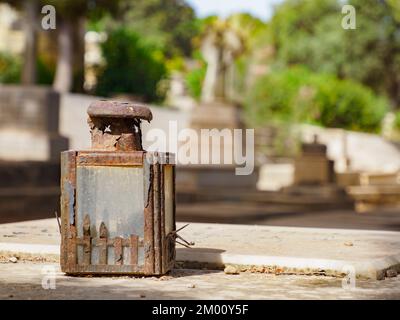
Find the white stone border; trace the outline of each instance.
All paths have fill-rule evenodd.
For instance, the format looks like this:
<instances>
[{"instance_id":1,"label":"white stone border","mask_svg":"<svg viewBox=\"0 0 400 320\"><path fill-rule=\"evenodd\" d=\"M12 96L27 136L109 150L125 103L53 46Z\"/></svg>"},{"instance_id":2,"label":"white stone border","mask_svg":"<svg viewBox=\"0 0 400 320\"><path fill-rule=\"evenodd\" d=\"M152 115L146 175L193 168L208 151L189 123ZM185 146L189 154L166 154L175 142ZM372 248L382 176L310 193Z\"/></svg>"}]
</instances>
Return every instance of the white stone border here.
<instances>
[{"instance_id":1,"label":"white stone border","mask_svg":"<svg viewBox=\"0 0 400 320\"><path fill-rule=\"evenodd\" d=\"M282 268L299 269L307 269L316 271L323 270L337 273L338 276L343 272L343 268L349 266L353 266L356 272L356 276L376 280L384 279L386 270L390 268L394 268L400 272L400 254L390 256L369 261L358 262L342 260L320 259L260 255L244 255L215 252L207 249L201 250L178 248L177 253L177 261L207 263L224 265L229 264L248 266L274 266ZM34 254L45 256L48 255L60 255L60 245L22 244L24 243L0 243L0 252Z\"/></svg>"}]
</instances>

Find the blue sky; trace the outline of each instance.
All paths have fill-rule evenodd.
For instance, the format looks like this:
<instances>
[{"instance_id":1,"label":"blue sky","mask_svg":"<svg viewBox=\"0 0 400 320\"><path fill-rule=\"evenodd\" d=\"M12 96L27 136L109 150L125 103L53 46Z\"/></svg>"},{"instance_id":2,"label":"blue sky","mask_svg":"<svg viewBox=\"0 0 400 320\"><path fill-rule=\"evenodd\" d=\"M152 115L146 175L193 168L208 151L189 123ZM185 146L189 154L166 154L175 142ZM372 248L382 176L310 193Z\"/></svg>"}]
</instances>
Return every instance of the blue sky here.
<instances>
[{"instance_id":1,"label":"blue sky","mask_svg":"<svg viewBox=\"0 0 400 320\"><path fill-rule=\"evenodd\" d=\"M185 0L195 9L198 16L202 17L214 14L224 17L228 16L233 13L242 12L247 12L252 14L264 20L270 19L273 11L273 5L282 2L282 0Z\"/></svg>"}]
</instances>

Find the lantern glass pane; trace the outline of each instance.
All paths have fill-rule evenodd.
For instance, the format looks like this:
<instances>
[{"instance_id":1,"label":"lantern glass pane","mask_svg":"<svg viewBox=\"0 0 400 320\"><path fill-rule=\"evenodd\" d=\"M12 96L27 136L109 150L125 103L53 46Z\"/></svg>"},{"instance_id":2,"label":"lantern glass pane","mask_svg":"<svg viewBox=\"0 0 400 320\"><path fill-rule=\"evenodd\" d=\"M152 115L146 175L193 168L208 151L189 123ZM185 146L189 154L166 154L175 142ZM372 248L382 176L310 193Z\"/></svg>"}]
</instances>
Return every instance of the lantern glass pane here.
<instances>
[{"instance_id":1,"label":"lantern glass pane","mask_svg":"<svg viewBox=\"0 0 400 320\"><path fill-rule=\"evenodd\" d=\"M85 215L89 215L91 224L91 236L96 239L99 235L100 222L104 222L108 231L108 238L121 237L127 239L131 235L137 235L143 239L144 233L144 179L142 167L92 166L77 166L76 194L76 221L78 238L83 236L83 220ZM98 250L94 247L92 251L92 259L94 265L98 259ZM114 257L113 250L108 250L108 263L113 264ZM125 261L129 261L130 259L128 250L124 251ZM139 265L143 263L143 254L139 251ZM78 249L78 264L80 261L80 254Z\"/></svg>"}]
</instances>

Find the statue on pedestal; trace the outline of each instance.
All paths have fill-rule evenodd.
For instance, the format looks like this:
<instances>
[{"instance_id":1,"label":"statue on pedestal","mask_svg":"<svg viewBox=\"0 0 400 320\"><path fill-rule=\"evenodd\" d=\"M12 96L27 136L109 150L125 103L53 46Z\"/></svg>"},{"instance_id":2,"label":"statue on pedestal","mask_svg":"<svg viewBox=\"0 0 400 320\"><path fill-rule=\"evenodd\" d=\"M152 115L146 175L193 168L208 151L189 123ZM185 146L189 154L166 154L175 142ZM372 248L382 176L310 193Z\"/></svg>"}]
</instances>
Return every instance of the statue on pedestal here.
<instances>
[{"instance_id":1,"label":"statue on pedestal","mask_svg":"<svg viewBox=\"0 0 400 320\"><path fill-rule=\"evenodd\" d=\"M234 101L234 83L235 59L243 52L244 46L240 36L227 21L216 20L207 30L203 38L201 49L203 56L207 63L207 69L202 91L200 103L192 109L190 128L195 130L201 139L192 143L190 147L200 151L201 166L195 165L186 165L181 167L178 179L178 189L179 181L186 180L185 190L213 190L217 193L225 189L243 188L248 190L256 188L257 175L253 168L253 155L247 154L247 144L253 153L253 147L252 143L246 143L246 157L243 161L252 163L250 172L242 175L235 175L237 167L243 167L244 163L238 163L236 159L242 159L246 136L242 129L244 128L240 108ZM203 139L203 131L208 131L207 139ZM237 134L239 130L241 135Z\"/></svg>"},{"instance_id":2,"label":"statue on pedestal","mask_svg":"<svg viewBox=\"0 0 400 320\"><path fill-rule=\"evenodd\" d=\"M243 52L243 43L239 35L231 28L227 22L218 20L211 26L210 26L203 39L201 49L202 54L207 63L207 70L203 86L201 100L202 103L222 102L227 102L232 99L232 95L234 75L234 60Z\"/></svg>"},{"instance_id":3,"label":"statue on pedestal","mask_svg":"<svg viewBox=\"0 0 400 320\"><path fill-rule=\"evenodd\" d=\"M216 20L213 24L209 26L202 40L201 51L203 56L207 63L207 70L203 85L200 104L193 110L192 119L192 127L197 129L208 128L228 128L230 129L243 127L239 110L237 106L233 101L235 68L234 64L235 60L243 51L244 47L242 39L236 31L231 27L227 21Z\"/></svg>"}]
</instances>

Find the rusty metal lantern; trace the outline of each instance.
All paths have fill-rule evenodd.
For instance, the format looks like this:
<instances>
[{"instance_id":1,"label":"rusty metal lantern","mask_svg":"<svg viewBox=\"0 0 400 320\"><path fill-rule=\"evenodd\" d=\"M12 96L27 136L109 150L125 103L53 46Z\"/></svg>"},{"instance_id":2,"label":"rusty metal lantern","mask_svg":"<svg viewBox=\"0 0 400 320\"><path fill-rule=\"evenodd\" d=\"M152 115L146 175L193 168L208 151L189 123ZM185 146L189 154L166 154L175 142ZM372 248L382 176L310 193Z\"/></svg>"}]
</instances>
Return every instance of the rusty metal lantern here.
<instances>
[{"instance_id":1,"label":"rusty metal lantern","mask_svg":"<svg viewBox=\"0 0 400 320\"><path fill-rule=\"evenodd\" d=\"M173 268L175 258L175 174L174 155L167 153L147 152L142 149L141 120L152 121L152 113L147 106L131 103L108 101L98 101L91 104L88 109L88 121L91 132L92 148L89 150L61 152L61 270L68 274L128 274L159 275L164 274Z\"/></svg>"}]
</instances>

